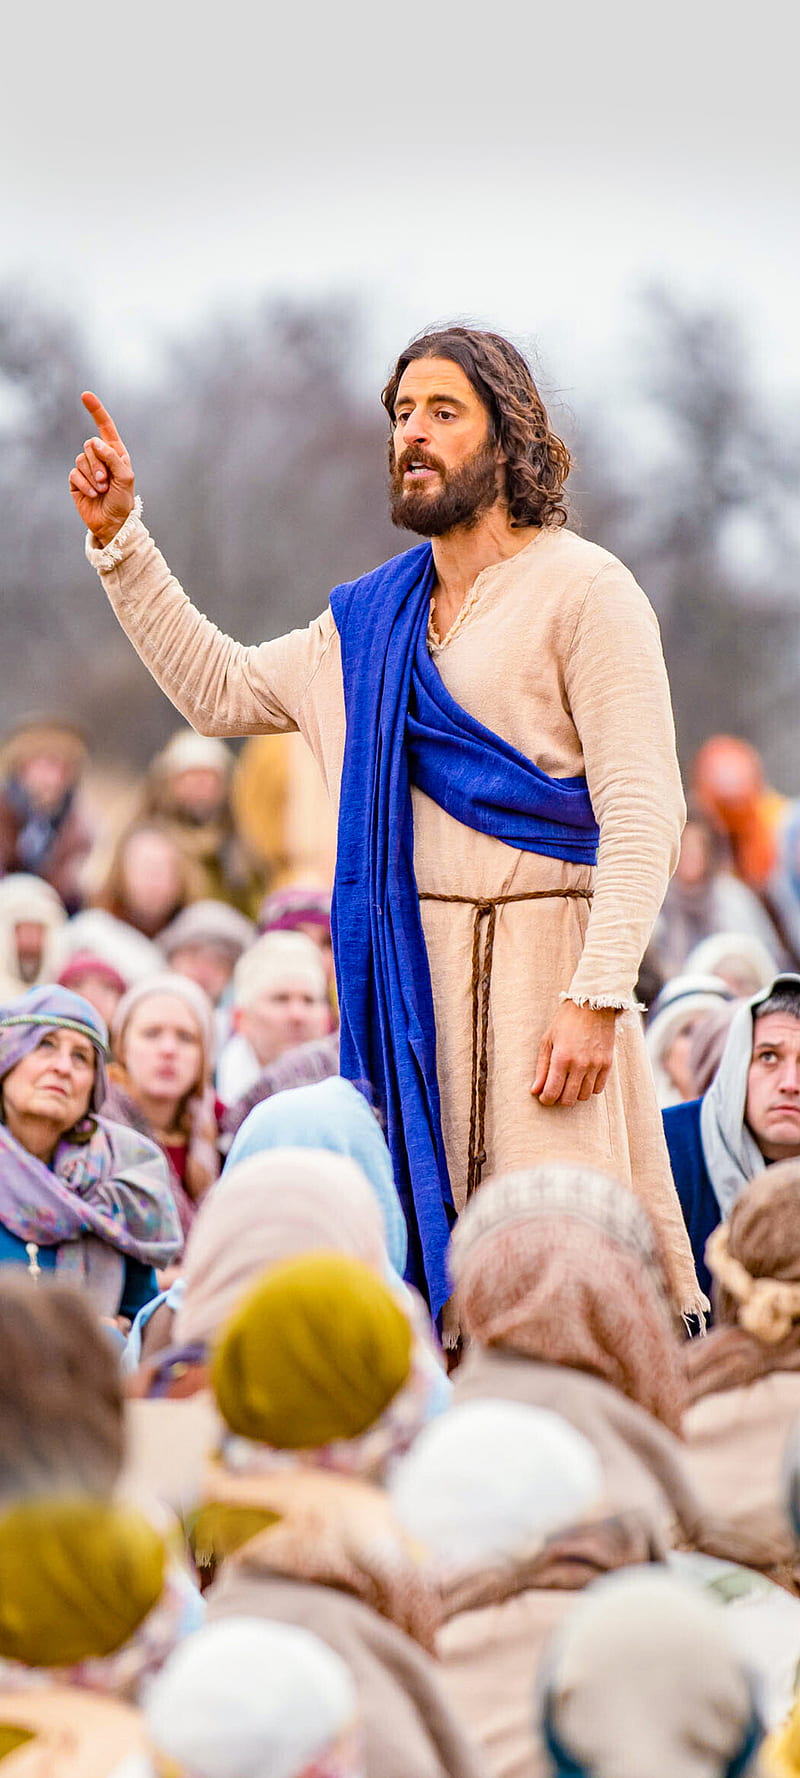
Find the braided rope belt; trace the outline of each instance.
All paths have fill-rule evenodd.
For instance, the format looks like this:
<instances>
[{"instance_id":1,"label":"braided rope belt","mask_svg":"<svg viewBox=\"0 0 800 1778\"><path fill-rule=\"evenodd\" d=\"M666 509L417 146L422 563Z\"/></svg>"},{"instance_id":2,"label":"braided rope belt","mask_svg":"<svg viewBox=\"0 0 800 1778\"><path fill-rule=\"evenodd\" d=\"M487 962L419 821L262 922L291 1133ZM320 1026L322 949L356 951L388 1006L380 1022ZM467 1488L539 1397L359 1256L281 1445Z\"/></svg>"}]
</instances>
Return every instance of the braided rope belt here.
<instances>
[{"instance_id":1,"label":"braided rope belt","mask_svg":"<svg viewBox=\"0 0 800 1778\"><path fill-rule=\"evenodd\" d=\"M472 1196L480 1184L485 1160L485 1124L488 1077L488 1031L494 944L498 909L509 904L537 900L566 899L592 901L592 891L568 888L559 890L541 890L502 895L491 898L477 898L464 895L420 892L419 900L466 905L474 908L471 987L472 1003L472 1052L469 1141L467 1172L467 1200Z\"/></svg>"}]
</instances>

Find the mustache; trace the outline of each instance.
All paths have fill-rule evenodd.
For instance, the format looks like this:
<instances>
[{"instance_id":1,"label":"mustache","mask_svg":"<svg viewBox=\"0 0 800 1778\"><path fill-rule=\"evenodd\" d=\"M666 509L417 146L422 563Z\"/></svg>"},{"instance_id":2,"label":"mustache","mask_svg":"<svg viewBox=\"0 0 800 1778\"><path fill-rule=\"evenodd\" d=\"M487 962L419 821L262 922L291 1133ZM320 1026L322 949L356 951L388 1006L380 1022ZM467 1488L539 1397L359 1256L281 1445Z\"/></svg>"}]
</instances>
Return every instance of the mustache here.
<instances>
[{"instance_id":1,"label":"mustache","mask_svg":"<svg viewBox=\"0 0 800 1778\"><path fill-rule=\"evenodd\" d=\"M395 469L398 475L402 475L412 464L420 464L432 469L445 476L445 469L440 460L425 450L406 447L396 459Z\"/></svg>"}]
</instances>

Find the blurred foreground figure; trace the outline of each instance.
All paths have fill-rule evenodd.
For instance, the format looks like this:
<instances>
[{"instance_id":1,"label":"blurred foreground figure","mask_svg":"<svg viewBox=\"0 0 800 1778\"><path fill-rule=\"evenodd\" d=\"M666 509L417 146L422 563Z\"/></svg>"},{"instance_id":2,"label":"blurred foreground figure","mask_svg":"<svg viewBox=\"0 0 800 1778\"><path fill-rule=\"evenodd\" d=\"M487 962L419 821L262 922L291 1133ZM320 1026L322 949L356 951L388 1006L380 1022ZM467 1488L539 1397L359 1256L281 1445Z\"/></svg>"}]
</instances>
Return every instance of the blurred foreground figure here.
<instances>
[{"instance_id":1,"label":"blurred foreground figure","mask_svg":"<svg viewBox=\"0 0 800 1778\"><path fill-rule=\"evenodd\" d=\"M699 1486L723 1508L732 1522L765 1541L763 1566L783 1585L800 1594L800 1558L785 1496L784 1465L788 1435L800 1416L800 1157L768 1166L744 1188L725 1221L711 1235L706 1250L713 1281L715 1328L705 1340L692 1341L685 1354L692 1404L684 1424L690 1467Z\"/></svg>"},{"instance_id":2,"label":"blurred foreground figure","mask_svg":"<svg viewBox=\"0 0 800 1778\"><path fill-rule=\"evenodd\" d=\"M92 845L93 836L79 803L78 788L87 757L86 743L80 731L71 725L54 720L23 723L10 734L0 753L0 876L22 871L41 877L53 887L71 914L77 911L82 901L81 871Z\"/></svg>"},{"instance_id":3,"label":"blurred foreground figure","mask_svg":"<svg viewBox=\"0 0 800 1778\"><path fill-rule=\"evenodd\" d=\"M206 1471L205 1502L195 1521L195 1552L217 1569L206 1598L210 1623L246 1615L298 1625L318 1635L344 1659L356 1683L362 1709L366 1778L485 1778L484 1763L447 1701L432 1653L439 1603L418 1546L402 1529L381 1483L422 1429L429 1384L420 1370L411 1322L397 1293L367 1266L342 1254L308 1252L271 1269L239 1303L215 1344L210 1374L218 1407L228 1429Z\"/></svg>"},{"instance_id":4,"label":"blurred foreground figure","mask_svg":"<svg viewBox=\"0 0 800 1778\"><path fill-rule=\"evenodd\" d=\"M574 1778L650 1778L656 1773L678 1778L755 1778L763 1732L749 1681L733 1644L724 1610L674 1578L649 1568L595 1582L558 1632L550 1652L540 1704L552 1775Z\"/></svg>"},{"instance_id":5,"label":"blurred foreground figure","mask_svg":"<svg viewBox=\"0 0 800 1778\"><path fill-rule=\"evenodd\" d=\"M167 1771L173 1778L255 1778L275 1774L280 1778L363 1778L356 1689L345 1664L321 1639L298 1627L241 1617L207 1627L175 1653L147 1696L146 1722L157 1753L168 1756ZM153 1773L165 1770L160 1761Z\"/></svg>"},{"instance_id":6,"label":"blurred foreground figure","mask_svg":"<svg viewBox=\"0 0 800 1778\"><path fill-rule=\"evenodd\" d=\"M388 427L393 523L431 539L334 593L327 611L306 629L250 649L232 641L191 606L142 525L129 456L110 417L92 394L84 399L101 435L86 442L69 479L76 506L89 531L88 549L124 627L162 687L196 728L214 736L301 731L313 750L339 814L333 925L341 1012L341 1068L346 1078L370 1082L382 1107L411 1237L410 1267L438 1315L449 1294L444 1257L452 1224L487 1170L554 1155L604 1164L643 1198L660 1229L674 1297L689 1312L702 1302L667 1160L640 1024L633 1016L638 967L676 858L684 811L665 668L654 613L629 572L612 556L564 528L568 451L552 430L526 361L502 336L456 327L419 338L400 355L382 396Z\"/></svg>"}]
</instances>

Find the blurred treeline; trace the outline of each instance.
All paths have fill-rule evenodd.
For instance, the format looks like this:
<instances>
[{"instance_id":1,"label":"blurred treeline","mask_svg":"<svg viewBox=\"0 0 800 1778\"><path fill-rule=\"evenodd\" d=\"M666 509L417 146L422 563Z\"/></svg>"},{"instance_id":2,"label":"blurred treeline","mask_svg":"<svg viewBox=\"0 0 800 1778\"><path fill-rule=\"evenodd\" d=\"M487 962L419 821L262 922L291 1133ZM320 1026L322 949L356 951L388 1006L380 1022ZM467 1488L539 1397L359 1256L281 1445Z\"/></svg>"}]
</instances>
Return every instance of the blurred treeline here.
<instances>
[{"instance_id":1,"label":"blurred treeline","mask_svg":"<svg viewBox=\"0 0 800 1778\"><path fill-rule=\"evenodd\" d=\"M744 327L723 310L696 309L661 290L643 296L624 371L599 382L589 411L567 414L551 402L552 419L575 451L572 523L625 559L650 595L661 620L684 762L708 733L721 729L745 735L764 750L771 776L787 793L800 793L796 683L800 656L800 407L795 390L780 398L761 387ZM197 605L242 641L256 641L307 621L323 607L331 585L364 571L413 540L392 530L386 515L386 424L376 393L363 388L359 309L323 301L314 306L276 302L214 322L187 340L167 342L147 386L129 387L109 401L130 449L151 530ZM120 631L82 554L82 533L68 494L66 475L84 435L78 391L90 380L88 343L70 316L44 310L18 290L0 292L0 477L0 653L4 725L31 712L62 714L84 722L103 761L141 766L177 723Z\"/></svg>"}]
</instances>

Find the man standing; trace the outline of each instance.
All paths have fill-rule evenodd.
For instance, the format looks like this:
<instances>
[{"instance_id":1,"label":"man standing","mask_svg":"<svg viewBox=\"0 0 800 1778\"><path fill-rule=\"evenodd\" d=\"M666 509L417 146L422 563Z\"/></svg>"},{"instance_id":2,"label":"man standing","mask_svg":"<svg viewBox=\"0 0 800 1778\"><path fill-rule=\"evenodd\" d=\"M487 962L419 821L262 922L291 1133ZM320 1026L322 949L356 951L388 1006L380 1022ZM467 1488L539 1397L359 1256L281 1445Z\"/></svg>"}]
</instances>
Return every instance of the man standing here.
<instances>
[{"instance_id":1,"label":"man standing","mask_svg":"<svg viewBox=\"0 0 800 1778\"><path fill-rule=\"evenodd\" d=\"M668 1160L633 994L638 967L676 857L684 812L665 669L654 614L631 575L615 558L564 528L563 485L570 465L522 356L502 337L458 327L421 337L402 353L382 397L388 417L393 522L432 539L332 595L330 606L308 629L248 649L225 636L191 606L141 523L129 457L113 423L94 395L83 399L98 428L70 472L73 499L91 534L86 545L125 631L166 693L200 732L234 735L301 729L317 758L340 817L334 915L342 1021L342 1071L371 1080L386 1110L390 1143L417 1265L436 1314L448 1295L444 1258L450 1224L484 1173L553 1156L603 1166L637 1191L659 1227L676 1300L685 1313L698 1309L699 1293Z\"/></svg>"}]
</instances>

